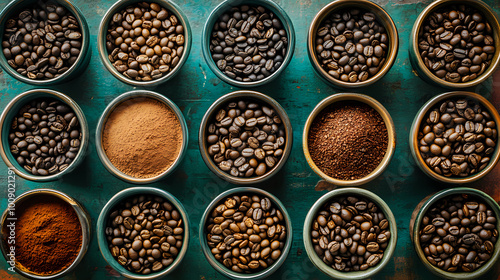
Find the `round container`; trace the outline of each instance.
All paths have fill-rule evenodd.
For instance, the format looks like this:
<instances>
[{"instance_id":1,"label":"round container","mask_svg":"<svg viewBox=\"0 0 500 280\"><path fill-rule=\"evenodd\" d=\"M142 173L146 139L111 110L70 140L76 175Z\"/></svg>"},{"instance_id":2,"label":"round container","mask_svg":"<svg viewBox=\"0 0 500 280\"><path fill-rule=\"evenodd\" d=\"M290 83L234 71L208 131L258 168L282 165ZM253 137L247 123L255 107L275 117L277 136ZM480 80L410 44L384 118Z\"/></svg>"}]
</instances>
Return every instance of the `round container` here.
<instances>
[{"instance_id":1,"label":"round container","mask_svg":"<svg viewBox=\"0 0 500 280\"><path fill-rule=\"evenodd\" d=\"M192 32L187 17L176 3L172 1L162 0L140 0L119 0L110 7L104 16L99 26L99 32L97 38L97 44L100 58L107 70L116 78L122 82L134 86L138 86L151 87L156 86L169 80L179 73L182 67L189 57L192 43ZM149 81L137 81L126 77L116 70L108 58L108 52L106 46L106 39L108 27L108 23L112 20L114 14L124 9L128 6L141 2L156 3L173 13L177 18L184 28L184 38L185 36L184 50L178 63L172 71L160 78Z\"/></svg>"},{"instance_id":2,"label":"round container","mask_svg":"<svg viewBox=\"0 0 500 280\"><path fill-rule=\"evenodd\" d=\"M115 270L125 277L131 279L146 280L155 279L166 276L179 267L187 251L189 243L189 237L190 225L187 213L181 202L171 194L161 189L149 187L133 187L121 191L114 195L106 204L100 212L97 222L97 239L100 252L108 264ZM178 255L172 264L163 270L146 275L134 273L121 266L118 262L112 255L109 249L105 231L107 226L108 217L115 207L119 205L124 200L131 197L140 195L149 195L158 196L164 199L173 205L178 211L182 218L184 226L184 235L183 243Z\"/></svg>"},{"instance_id":3,"label":"round container","mask_svg":"<svg viewBox=\"0 0 500 280\"><path fill-rule=\"evenodd\" d=\"M284 9L274 2L270 0L254 0L250 1L246 0L225 0L216 7L210 14L204 26L201 39L203 55L207 64L214 74L223 81L233 86L244 88L257 87L268 83L273 80L283 72L292 59L295 47L295 32L292 22L286 13ZM287 52L281 66L273 73L267 77L259 81L245 82L233 79L225 75L217 66L211 55L210 46L211 36L213 28L219 17L229 10L233 7L241 6L246 4L256 6L262 6L271 11L279 18L287 34L288 40Z\"/></svg>"},{"instance_id":4,"label":"round container","mask_svg":"<svg viewBox=\"0 0 500 280\"><path fill-rule=\"evenodd\" d=\"M44 182L57 180L74 170L84 159L89 142L89 132L87 122L84 113L75 101L62 93L56 91L45 89L34 89L17 95L5 108L0 118L0 131L2 136L0 143L0 155L8 167L13 170L19 176L30 181ZM71 107L78 119L80 125L82 136L80 149L77 155L71 164L63 171L53 175L46 176L34 175L26 171L16 160L10 150L10 146L8 137L11 126L11 123L14 117L23 106L33 100L39 98L54 98L66 104Z\"/></svg>"},{"instance_id":5,"label":"round container","mask_svg":"<svg viewBox=\"0 0 500 280\"><path fill-rule=\"evenodd\" d=\"M383 269L391 259L396 247L397 239L397 226L395 218L389 206L378 196L370 191L358 188L344 188L331 191L319 198L313 205L307 214L304 224L303 235L304 245L308 256L312 263L321 271L330 277L336 279L346 279L350 280L367 279L372 277ZM318 212L323 205L335 197L342 196L348 196L350 195L363 197L375 203L379 208L389 222L389 227L391 235L388 245L384 252L384 256L376 266L371 267L364 271L341 272L336 270L324 263L320 257L315 252L311 237L311 228Z\"/></svg>"},{"instance_id":6,"label":"round container","mask_svg":"<svg viewBox=\"0 0 500 280\"><path fill-rule=\"evenodd\" d=\"M346 88L357 88L366 86L374 83L383 77L390 69L394 63L398 52L399 44L398 31L390 15L381 7L371 1L365 0L336 0L323 7L315 16L312 21L308 31L307 42L307 48L309 59L316 73L327 83L335 87ZM316 35L320 25L332 12L348 8L354 8L367 10L375 14L379 23L385 27L389 40L388 50L385 64L376 75L362 82L352 83L336 79L330 75L322 67L316 56Z\"/></svg>"},{"instance_id":7,"label":"round container","mask_svg":"<svg viewBox=\"0 0 500 280\"><path fill-rule=\"evenodd\" d=\"M486 168L479 172L467 177L446 177L435 172L426 164L419 151L418 134L423 120L426 116L429 110L433 108L437 104L447 99L466 98L472 99L480 103L490 114L497 125L497 134L497 139L500 139L500 131L498 127L500 123L500 115L492 104L482 96L472 92L458 91L441 94L432 98L423 105L415 117L411 127L409 139L411 153L418 166L425 174L434 179L445 183L460 184L470 183L479 179L487 175L495 166L500 158L499 145L497 144L494 152L491 156L490 162Z\"/></svg>"},{"instance_id":8,"label":"round container","mask_svg":"<svg viewBox=\"0 0 500 280\"><path fill-rule=\"evenodd\" d=\"M82 44L80 54L74 64L65 72L59 76L52 79L44 80L34 80L20 74L8 64L7 60L3 54L3 47L0 46L0 65L4 71L18 80L25 83L38 86L45 86L58 84L66 82L79 76L87 68L91 55L91 50L89 47L90 34L88 25L80 9L67 0L54 0L54 2L65 7L77 20L81 29L82 37ZM0 14L0 41L3 41L3 37L6 21L17 12L18 13L24 8L31 5L37 4L40 1L32 0L13 0L4 8Z\"/></svg>"},{"instance_id":9,"label":"round container","mask_svg":"<svg viewBox=\"0 0 500 280\"><path fill-rule=\"evenodd\" d=\"M201 219L199 226L199 233L202 250L209 263L220 273L226 277L239 280L254 280L266 278L278 270L284 263L289 253L291 247L293 231L290 217L284 206L278 198L268 192L257 188L249 187L238 187L226 191L217 196L207 207ZM280 257L269 267L257 273L249 274L237 273L227 268L221 263L215 259L208 244L207 235L205 228L209 216L217 205L229 196L236 195L239 194L254 194L267 197L271 200L272 204L276 206L279 211L283 214L286 226L287 234L284 248Z\"/></svg>"},{"instance_id":10,"label":"round container","mask_svg":"<svg viewBox=\"0 0 500 280\"><path fill-rule=\"evenodd\" d=\"M497 218L497 223L496 228L500 233L500 224L498 220L500 216L500 208L497 202L487 194L479 190L470 188L460 187L450 189L446 189L430 195L423 199L414 210L412 214L409 231L416 253L426 268L436 275L443 278L450 279L478 279L491 269L497 265L500 254L500 242L496 241L495 248L490 260L483 265L478 269L472 272L448 272L440 269L430 263L425 256L420 244L419 234L421 222L427 211L431 208L433 204L447 196L459 194L463 194L472 195L478 197L485 202L494 212Z\"/></svg>"},{"instance_id":11,"label":"round container","mask_svg":"<svg viewBox=\"0 0 500 280\"><path fill-rule=\"evenodd\" d=\"M387 168L394 153L396 144L396 134L394 124L390 115L383 105L376 100L366 95L353 93L338 93L330 96L322 100L313 110L309 116L305 124L303 134L303 150L307 161L312 170L326 181L332 184L340 186L357 186L365 184L379 176ZM310 128L315 119L325 108L334 103L342 101L356 101L364 103L376 110L381 116L386 126L388 135L388 143L387 150L384 157L378 166L370 173L366 176L362 178L354 180L341 180L329 176L319 169L312 159L309 152L308 141Z\"/></svg>"},{"instance_id":12,"label":"round container","mask_svg":"<svg viewBox=\"0 0 500 280\"><path fill-rule=\"evenodd\" d=\"M188 141L188 130L187 125L180 109L169 99L158 93L145 90L136 90L124 93L113 100L106 108L100 118L96 130L96 149L99 157L102 163L109 172L118 178L130 183L139 184L146 184L158 181L172 173L175 170L182 160L186 152ZM108 118L115 108L124 102L135 98L150 98L161 102L170 108L175 114L180 124L182 131L182 145L178 156L174 163L166 170L162 173L154 177L148 178L138 178L125 174L114 166L108 157L104 149L102 142L103 132Z\"/></svg>"},{"instance_id":13,"label":"round container","mask_svg":"<svg viewBox=\"0 0 500 280\"><path fill-rule=\"evenodd\" d=\"M15 209L17 210L21 204L25 202L40 196L52 196L60 199L72 206L78 217L82 230L82 245L80 251L72 264L65 269L55 274L44 276L36 274L25 269L18 268L17 264L15 267L16 272L25 277L32 279L56 279L67 275L76 268L86 254L91 238L91 218L83 206L76 200L62 192L51 189L45 189L35 189L26 192L17 197L14 201ZM10 234L6 229L2 227L0 237L0 248L5 259L9 259L7 255L11 251L7 248L12 245L5 244L4 239ZM9 213L10 208L7 208L3 213L1 220L1 224L4 225L8 223Z\"/></svg>"},{"instance_id":14,"label":"round container","mask_svg":"<svg viewBox=\"0 0 500 280\"><path fill-rule=\"evenodd\" d=\"M270 97L259 92L247 90L241 90L226 94L215 101L210 107L205 114L200 125L199 136L199 146L201 155L205 163L211 171L219 177L231 183L244 185L249 184L254 184L262 182L268 179L278 172L285 164L291 152L293 139L292 126L286 112L277 101ZM221 170L215 163L208 153L207 136L207 128L209 124L214 118L218 111L229 102L240 99L247 100L255 100L263 104L267 104L274 109L281 119L285 129L285 133L286 143L284 148L282 157L276 165L262 176L245 178L246 177L235 177Z\"/></svg>"},{"instance_id":15,"label":"round container","mask_svg":"<svg viewBox=\"0 0 500 280\"><path fill-rule=\"evenodd\" d=\"M486 4L480 0L436 0L427 6L420 14L414 23L409 42L409 53L410 61L417 75L427 82L432 84L451 89L469 88L478 85L490 77L496 70L500 61L500 26L499 21L494 11ZM495 41L495 53L491 63L484 73L479 76L475 79L464 83L454 83L443 80L434 75L425 65L418 49L418 33L427 17L435 11L447 6L463 4L473 7L482 12L485 17L490 24L492 29L492 35Z\"/></svg>"}]
</instances>

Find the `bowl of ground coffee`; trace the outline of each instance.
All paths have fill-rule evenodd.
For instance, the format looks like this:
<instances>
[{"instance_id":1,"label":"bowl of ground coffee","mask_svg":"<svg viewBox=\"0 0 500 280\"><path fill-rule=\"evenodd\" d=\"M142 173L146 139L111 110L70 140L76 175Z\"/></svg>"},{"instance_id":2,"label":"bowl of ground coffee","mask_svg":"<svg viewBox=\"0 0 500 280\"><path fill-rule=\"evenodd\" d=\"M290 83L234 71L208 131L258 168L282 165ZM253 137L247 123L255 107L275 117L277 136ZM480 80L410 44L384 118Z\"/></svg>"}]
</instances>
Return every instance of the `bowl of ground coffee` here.
<instances>
[{"instance_id":1,"label":"bowl of ground coffee","mask_svg":"<svg viewBox=\"0 0 500 280\"><path fill-rule=\"evenodd\" d=\"M410 224L410 234L416 253L427 269L440 277L448 279L485 279L485 273L497 265L500 257L500 246L498 242L500 227L498 220L500 216L500 208L497 202L487 194L477 189L458 187L437 192L426 197L419 203L413 212Z\"/></svg>"},{"instance_id":2,"label":"bowl of ground coffee","mask_svg":"<svg viewBox=\"0 0 500 280\"><path fill-rule=\"evenodd\" d=\"M188 249L190 228L188 216L181 202L171 194L161 189L148 187L133 187L121 191L114 195L102 209L97 222L97 237L100 251L104 258L112 268L127 278L144 280L164 277L179 267Z\"/></svg>"},{"instance_id":3,"label":"bowl of ground coffee","mask_svg":"<svg viewBox=\"0 0 500 280\"><path fill-rule=\"evenodd\" d=\"M86 154L89 140L89 134L87 122L84 113L75 101L62 93L45 89L35 89L20 94L11 101L4 110L0 118L0 131L2 135L0 145L0 154L3 160L17 175L28 180L41 182L57 180L66 174L73 171L83 160Z\"/></svg>"},{"instance_id":4,"label":"bowl of ground coffee","mask_svg":"<svg viewBox=\"0 0 500 280\"><path fill-rule=\"evenodd\" d=\"M475 93L458 91L441 94L431 99L424 104L415 117L411 128L409 142L412 155L420 169L431 178L447 183L461 184L475 181L487 175L495 166L500 158L500 154L497 143L499 137L498 124L500 120L500 116L494 106L487 99Z\"/></svg>"},{"instance_id":5,"label":"bowl of ground coffee","mask_svg":"<svg viewBox=\"0 0 500 280\"><path fill-rule=\"evenodd\" d=\"M239 87L253 87L265 84L273 80L283 72L292 59L295 46L295 33L293 24L283 8L271 0L255 0L251 1L239 0L226 0L219 4L210 14L203 29L202 38L202 49L205 60L211 70L222 80L231 85Z\"/></svg>"},{"instance_id":6,"label":"bowl of ground coffee","mask_svg":"<svg viewBox=\"0 0 500 280\"><path fill-rule=\"evenodd\" d=\"M335 279L369 279L382 270L392 258L397 242L397 226L395 218L388 205L377 195L367 190L356 188L343 188L328 192L316 201L307 214L304 225L303 234L304 244L308 256L312 263L322 272Z\"/></svg>"},{"instance_id":7,"label":"bowl of ground coffee","mask_svg":"<svg viewBox=\"0 0 500 280\"><path fill-rule=\"evenodd\" d=\"M303 134L303 148L306 159L311 168L321 177L328 182L340 186L355 186L364 184L374 179L382 173L388 165L395 150L396 140L395 128L391 117L385 108L376 100L366 95L351 93L339 93L323 99L313 110L306 121Z\"/></svg>"},{"instance_id":8,"label":"bowl of ground coffee","mask_svg":"<svg viewBox=\"0 0 500 280\"><path fill-rule=\"evenodd\" d=\"M209 263L220 273L228 278L235 279L255 280L265 278L277 271L286 260L292 245L292 224L286 209L279 199L264 190L250 187L238 187L224 192L217 196L206 209L199 224L199 235L203 252Z\"/></svg>"},{"instance_id":9,"label":"bowl of ground coffee","mask_svg":"<svg viewBox=\"0 0 500 280\"><path fill-rule=\"evenodd\" d=\"M199 142L200 152L204 161L211 171L224 180L236 184L252 184L264 181L277 173L285 164L290 154L292 147L292 127L287 114L278 102L266 95L255 91L242 90L230 93L221 97L212 104L205 114L200 125L199 136Z\"/></svg>"},{"instance_id":10,"label":"bowl of ground coffee","mask_svg":"<svg viewBox=\"0 0 500 280\"><path fill-rule=\"evenodd\" d=\"M395 61L398 52L399 42L397 29L390 15L380 6L370 1L364 0L338 0L328 4L319 11L312 21L308 31L307 48L310 61L317 74L325 81L333 86L345 88L357 88L372 84L382 78L390 69Z\"/></svg>"},{"instance_id":11,"label":"bowl of ground coffee","mask_svg":"<svg viewBox=\"0 0 500 280\"><path fill-rule=\"evenodd\" d=\"M454 89L473 87L488 79L495 71L500 61L500 26L498 18L493 10L486 4L479 0L438 0L427 6L420 14L414 24L411 34L409 51L410 61L418 76L430 83L444 87Z\"/></svg>"},{"instance_id":12,"label":"bowl of ground coffee","mask_svg":"<svg viewBox=\"0 0 500 280\"><path fill-rule=\"evenodd\" d=\"M21 0L23 1L11 1L2 11L0 15L0 34L2 55L0 55L0 66L9 74L22 82L34 85L52 85L73 79L80 75L85 69L90 61L91 53L89 46L90 35L88 25L81 11L69 1L56 0L50 1Z\"/></svg>"},{"instance_id":13,"label":"bowl of ground coffee","mask_svg":"<svg viewBox=\"0 0 500 280\"><path fill-rule=\"evenodd\" d=\"M188 129L181 111L171 100L155 92L143 90L138 90L125 93L114 99L107 107L101 116L97 127L96 138L96 146L99 157L106 169L118 178L131 183L144 184L157 181L172 173L181 162L187 148L188 138Z\"/></svg>"},{"instance_id":14,"label":"bowl of ground coffee","mask_svg":"<svg viewBox=\"0 0 500 280\"><path fill-rule=\"evenodd\" d=\"M81 261L87 251L91 237L91 219L82 205L62 192L50 189L37 189L26 192L14 199L9 199L8 207L3 214L1 220L2 227L0 236L2 253L9 265L8 269L16 272L25 277L33 279L54 279L62 277L70 273Z\"/></svg>"},{"instance_id":15,"label":"bowl of ground coffee","mask_svg":"<svg viewBox=\"0 0 500 280\"><path fill-rule=\"evenodd\" d=\"M190 26L187 17L175 2L163 0L144 1L136 0L127 0L125 1L118 1L106 12L99 26L98 47L101 60L108 71L116 78L125 83L136 86L154 86L169 80L179 73L182 67L187 60L191 49L192 35Z\"/></svg>"}]
</instances>

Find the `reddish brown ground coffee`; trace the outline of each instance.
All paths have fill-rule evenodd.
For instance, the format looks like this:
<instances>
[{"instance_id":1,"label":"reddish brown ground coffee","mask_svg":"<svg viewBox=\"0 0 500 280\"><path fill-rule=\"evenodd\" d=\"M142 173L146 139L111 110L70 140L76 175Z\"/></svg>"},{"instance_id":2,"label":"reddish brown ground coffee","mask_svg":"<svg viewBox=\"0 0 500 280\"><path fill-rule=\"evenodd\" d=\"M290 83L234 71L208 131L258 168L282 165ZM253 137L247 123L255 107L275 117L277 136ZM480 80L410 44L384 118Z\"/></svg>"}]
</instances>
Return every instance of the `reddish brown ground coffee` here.
<instances>
[{"instance_id":1,"label":"reddish brown ground coffee","mask_svg":"<svg viewBox=\"0 0 500 280\"><path fill-rule=\"evenodd\" d=\"M388 144L388 134L386 126L381 116L376 110L364 103L355 101L341 101L333 104L325 108L314 120L309 131L308 140L308 144L309 152L313 161L321 171L331 177L342 180L355 180L364 177L373 171L379 164L385 155Z\"/></svg>"}]
</instances>

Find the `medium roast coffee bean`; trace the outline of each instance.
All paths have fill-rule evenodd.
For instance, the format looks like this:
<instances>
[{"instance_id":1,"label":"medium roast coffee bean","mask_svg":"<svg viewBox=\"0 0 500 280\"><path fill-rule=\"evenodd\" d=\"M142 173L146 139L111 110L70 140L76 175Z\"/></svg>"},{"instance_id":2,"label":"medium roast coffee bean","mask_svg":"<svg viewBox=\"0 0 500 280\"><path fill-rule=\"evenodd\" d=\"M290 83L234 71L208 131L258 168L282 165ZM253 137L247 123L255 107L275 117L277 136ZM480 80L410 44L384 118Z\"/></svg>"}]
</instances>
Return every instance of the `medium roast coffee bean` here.
<instances>
[{"instance_id":1,"label":"medium roast coffee bean","mask_svg":"<svg viewBox=\"0 0 500 280\"><path fill-rule=\"evenodd\" d=\"M337 270L347 272L364 270L377 265L384 256L384 252L388 245L391 237L387 219L374 203L363 197L348 196L350 197L338 197L326 203L318 212L312 225L311 232L312 241L316 254L329 266Z\"/></svg>"},{"instance_id":2,"label":"medium roast coffee bean","mask_svg":"<svg viewBox=\"0 0 500 280\"><path fill-rule=\"evenodd\" d=\"M178 64L183 55L184 49L185 37L184 28L177 16L169 10L155 3L141 2L130 6L115 14L109 24L106 39L106 45L108 53L108 58L115 68L124 76L132 80L141 81L148 81L159 79L173 70Z\"/></svg>"},{"instance_id":3,"label":"medium roast coffee bean","mask_svg":"<svg viewBox=\"0 0 500 280\"><path fill-rule=\"evenodd\" d=\"M287 53L288 39L287 34L279 18L271 11L261 6L257 6L241 5L230 9L220 16L213 28L211 34L210 46L209 46L212 57L218 68L227 76L238 81L249 82L262 80L270 75L280 68Z\"/></svg>"},{"instance_id":4,"label":"medium roast coffee bean","mask_svg":"<svg viewBox=\"0 0 500 280\"><path fill-rule=\"evenodd\" d=\"M285 128L279 115L272 109L268 105L248 100L241 100L223 105L221 109L217 112L207 127L207 141L208 153L221 170L235 177L255 177L261 176L272 170L279 162L282 156L286 143Z\"/></svg>"},{"instance_id":5,"label":"medium roast coffee bean","mask_svg":"<svg viewBox=\"0 0 500 280\"><path fill-rule=\"evenodd\" d=\"M487 263L490 259L494 250L498 237L498 232L496 228L497 218L491 208L479 198L472 195L453 195L443 198L432 205L425 215L420 226L419 237L421 247L428 261L433 265L443 270L451 272L470 272L475 270ZM492 227L487 226L487 224L492 225ZM485 222L489 219L488 223Z\"/></svg>"},{"instance_id":6,"label":"medium roast coffee bean","mask_svg":"<svg viewBox=\"0 0 500 280\"><path fill-rule=\"evenodd\" d=\"M477 173L483 170L489 164L491 155L496 147L497 137L497 126L483 106L471 99L460 98L445 101L432 108L423 121L418 136L420 154L427 164L434 172L447 177L466 177ZM486 147L492 147L488 150Z\"/></svg>"},{"instance_id":7,"label":"medium roast coffee bean","mask_svg":"<svg viewBox=\"0 0 500 280\"><path fill-rule=\"evenodd\" d=\"M480 76L490 66L495 50L495 44L490 24L486 19L483 14L472 7L467 5L450 5L430 14L425 20L418 34L418 40L419 54L427 68L435 75L439 78L453 83L468 82L473 80Z\"/></svg>"},{"instance_id":8,"label":"medium roast coffee bean","mask_svg":"<svg viewBox=\"0 0 500 280\"><path fill-rule=\"evenodd\" d=\"M172 204L160 197L154 196L146 196L142 195L129 198L124 201L115 209L110 214L106 230L106 235L110 250L119 263L131 272L142 274L148 274L162 270L170 266L177 257L182 246L184 237L184 223L179 212Z\"/></svg>"},{"instance_id":9,"label":"medium roast coffee bean","mask_svg":"<svg viewBox=\"0 0 500 280\"><path fill-rule=\"evenodd\" d=\"M230 196L224 199L216 206L209 217L205 226L208 245L215 259L231 270L240 273L256 273L265 269L270 266L281 257L288 234L283 214L267 197L254 194Z\"/></svg>"},{"instance_id":10,"label":"medium roast coffee bean","mask_svg":"<svg viewBox=\"0 0 500 280\"><path fill-rule=\"evenodd\" d=\"M67 71L76 61L80 55L82 43L82 30L75 16L63 6L53 3L37 2L38 4L23 8L6 21L2 42L3 54L7 60L8 64L20 74L34 80L46 80L56 78Z\"/></svg>"},{"instance_id":11,"label":"medium roast coffee bean","mask_svg":"<svg viewBox=\"0 0 500 280\"><path fill-rule=\"evenodd\" d=\"M70 107L58 100L50 98L41 98L32 101L22 107L15 116L12 122L9 137L10 150L19 165L23 166L25 170L34 175L44 176L53 175L63 171L71 164L80 150L81 136L82 138L80 125L73 111ZM69 123L67 119L71 120Z\"/></svg>"},{"instance_id":12,"label":"medium roast coffee bean","mask_svg":"<svg viewBox=\"0 0 500 280\"><path fill-rule=\"evenodd\" d=\"M316 33L315 52L317 58L321 66L329 75L338 80L354 83L365 81L377 74L385 63L389 46L389 41L387 33L383 25L379 23L374 14L368 11L359 9L333 11L320 25Z\"/></svg>"}]
</instances>

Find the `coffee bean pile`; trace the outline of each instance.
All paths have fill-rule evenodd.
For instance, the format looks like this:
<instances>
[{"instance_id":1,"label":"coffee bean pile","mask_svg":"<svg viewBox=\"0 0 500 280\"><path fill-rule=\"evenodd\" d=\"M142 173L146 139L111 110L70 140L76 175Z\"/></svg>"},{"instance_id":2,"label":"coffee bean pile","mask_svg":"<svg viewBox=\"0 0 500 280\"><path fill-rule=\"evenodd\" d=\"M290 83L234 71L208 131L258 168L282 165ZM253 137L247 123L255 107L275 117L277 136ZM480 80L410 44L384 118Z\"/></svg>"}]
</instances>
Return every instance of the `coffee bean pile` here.
<instances>
[{"instance_id":1,"label":"coffee bean pile","mask_svg":"<svg viewBox=\"0 0 500 280\"><path fill-rule=\"evenodd\" d=\"M9 65L13 68L20 74L34 80L44 80L56 78L67 71L76 61L80 54L82 45L82 31L76 18L63 6L56 4L47 4L41 1L30 8L23 9L20 13L15 15L7 20L5 24L2 45L4 55Z\"/></svg>"},{"instance_id":2,"label":"coffee bean pile","mask_svg":"<svg viewBox=\"0 0 500 280\"><path fill-rule=\"evenodd\" d=\"M210 45L210 49L213 59L216 63L218 68L227 76L238 81L248 82L261 80L269 76L277 70L282 64L287 53L288 41L287 34L279 18L271 11L261 6L253 6L243 5L238 7L234 7L222 15L213 27Z\"/></svg>"},{"instance_id":3,"label":"coffee bean pile","mask_svg":"<svg viewBox=\"0 0 500 280\"><path fill-rule=\"evenodd\" d=\"M206 224L207 240L209 246L214 257L225 266L233 271L240 273L255 273L265 269L270 266L279 259L282 254L284 248L287 235L287 231L283 214L272 202L268 197L252 194L247 195L237 195L228 197L213 210Z\"/></svg>"},{"instance_id":4,"label":"coffee bean pile","mask_svg":"<svg viewBox=\"0 0 500 280\"><path fill-rule=\"evenodd\" d=\"M106 43L109 60L120 73L127 78L138 81L151 81L162 77L172 71L178 64L183 54L185 41L184 28L178 18L170 11L156 3L141 2L130 6L119 12L114 15L109 23L107 32Z\"/></svg>"},{"instance_id":5,"label":"coffee bean pile","mask_svg":"<svg viewBox=\"0 0 500 280\"><path fill-rule=\"evenodd\" d=\"M495 52L495 45L492 28L482 13L471 7L466 5L452 5L431 14L424 22L422 27L419 31L418 40L420 55L425 65L433 74L439 78L453 83L468 82L474 80L483 73L489 66Z\"/></svg>"},{"instance_id":6,"label":"coffee bean pile","mask_svg":"<svg viewBox=\"0 0 500 280\"><path fill-rule=\"evenodd\" d=\"M425 215L422 220L419 233L420 245L428 261L433 265L443 270L451 272L472 272L488 262L494 252L496 243L498 238L497 223L497 218L489 206L474 196L462 195L453 195L445 198L435 203Z\"/></svg>"},{"instance_id":7,"label":"coffee bean pile","mask_svg":"<svg viewBox=\"0 0 500 280\"><path fill-rule=\"evenodd\" d=\"M448 177L465 177L481 171L489 164L491 155L495 152L497 137L497 126L489 112L486 111L483 106L471 99L450 99L441 103L427 114L424 120L418 135L419 147L422 158L431 169L438 174Z\"/></svg>"},{"instance_id":8,"label":"coffee bean pile","mask_svg":"<svg viewBox=\"0 0 500 280\"><path fill-rule=\"evenodd\" d=\"M241 101L230 102L217 112L214 118L207 128L208 132L207 142L209 146L208 153L221 170L235 177L248 177L261 176L273 169L279 162L283 154L286 142L284 126L281 119L274 109L254 101L240 100Z\"/></svg>"},{"instance_id":9,"label":"coffee bean pile","mask_svg":"<svg viewBox=\"0 0 500 280\"><path fill-rule=\"evenodd\" d=\"M184 235L184 222L179 212L172 204L160 197L156 196L142 196L129 198L118 206L110 215L108 221L105 234L108 241L110 251L114 258L129 271L141 274L148 274L161 271L171 265L178 255L183 243Z\"/></svg>"},{"instance_id":10,"label":"coffee bean pile","mask_svg":"<svg viewBox=\"0 0 500 280\"><path fill-rule=\"evenodd\" d=\"M391 237L391 233L389 229L389 222L377 205L365 198L361 197L350 196L348 197L338 197L327 203L322 207L312 225L311 234L314 249L317 255L322 259L324 263L336 270L345 272L354 271L362 271L375 266L383 259L384 252L388 245Z\"/></svg>"},{"instance_id":11,"label":"coffee bean pile","mask_svg":"<svg viewBox=\"0 0 500 280\"><path fill-rule=\"evenodd\" d=\"M38 175L42 176L53 175L63 171L71 164L79 152L81 144L82 133L78 119L72 109L67 105L58 100L47 98L34 100L22 107L12 121L9 137L10 150L19 165L23 166L25 170L34 175Z\"/></svg>"},{"instance_id":12,"label":"coffee bean pile","mask_svg":"<svg viewBox=\"0 0 500 280\"><path fill-rule=\"evenodd\" d=\"M316 34L315 51L321 66L331 76L344 82L356 83L365 81L378 73L380 69L385 63L389 46L389 39L384 27L379 22L374 14L368 11L360 9L351 9L347 10L337 11L328 16L321 24Z\"/></svg>"}]
</instances>

